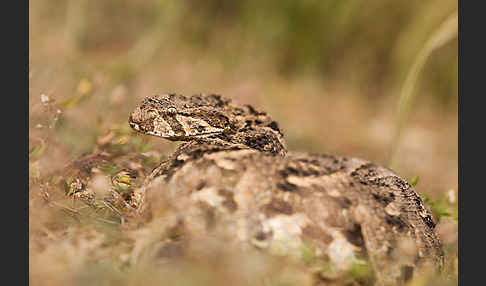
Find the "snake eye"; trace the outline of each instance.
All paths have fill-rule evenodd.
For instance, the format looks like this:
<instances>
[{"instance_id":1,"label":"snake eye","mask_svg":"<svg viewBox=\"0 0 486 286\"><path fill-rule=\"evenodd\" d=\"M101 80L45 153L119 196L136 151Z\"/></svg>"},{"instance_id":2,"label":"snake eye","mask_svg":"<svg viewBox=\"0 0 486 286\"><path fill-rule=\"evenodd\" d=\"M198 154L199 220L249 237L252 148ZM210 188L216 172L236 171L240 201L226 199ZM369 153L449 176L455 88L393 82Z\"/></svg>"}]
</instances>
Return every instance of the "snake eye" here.
<instances>
[{"instance_id":1,"label":"snake eye","mask_svg":"<svg viewBox=\"0 0 486 286\"><path fill-rule=\"evenodd\" d=\"M171 107L167 109L167 113L170 115L175 115L177 112L176 108L172 107Z\"/></svg>"},{"instance_id":2,"label":"snake eye","mask_svg":"<svg viewBox=\"0 0 486 286\"><path fill-rule=\"evenodd\" d=\"M231 134L232 132L232 130L230 126L225 126L224 129L224 134Z\"/></svg>"}]
</instances>

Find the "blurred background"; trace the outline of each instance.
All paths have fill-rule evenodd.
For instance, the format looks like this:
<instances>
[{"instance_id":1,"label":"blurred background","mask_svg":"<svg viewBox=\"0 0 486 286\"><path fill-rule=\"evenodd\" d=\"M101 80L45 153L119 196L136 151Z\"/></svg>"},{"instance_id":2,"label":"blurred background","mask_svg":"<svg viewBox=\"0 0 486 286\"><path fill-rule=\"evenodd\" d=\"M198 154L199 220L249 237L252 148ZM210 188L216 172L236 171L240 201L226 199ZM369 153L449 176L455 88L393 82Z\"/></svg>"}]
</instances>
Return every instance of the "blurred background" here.
<instances>
[{"instance_id":1,"label":"blurred background","mask_svg":"<svg viewBox=\"0 0 486 286\"><path fill-rule=\"evenodd\" d=\"M457 30L457 0L405 1L304 0L240 1L206 0L157 1L103 0L29 0L29 110L30 176L35 179L94 149L99 139L110 129L127 127L128 114L143 97L162 92L175 92L185 94L214 92L227 96L240 103L248 103L266 111L280 123L290 150L337 154L360 157L391 167L403 177L417 183L416 190L425 197L456 205L458 174L458 112L458 53ZM178 144L152 138L147 143L162 154L169 154ZM444 211L457 214L457 208ZM451 241L455 243L456 232Z\"/></svg>"}]
</instances>

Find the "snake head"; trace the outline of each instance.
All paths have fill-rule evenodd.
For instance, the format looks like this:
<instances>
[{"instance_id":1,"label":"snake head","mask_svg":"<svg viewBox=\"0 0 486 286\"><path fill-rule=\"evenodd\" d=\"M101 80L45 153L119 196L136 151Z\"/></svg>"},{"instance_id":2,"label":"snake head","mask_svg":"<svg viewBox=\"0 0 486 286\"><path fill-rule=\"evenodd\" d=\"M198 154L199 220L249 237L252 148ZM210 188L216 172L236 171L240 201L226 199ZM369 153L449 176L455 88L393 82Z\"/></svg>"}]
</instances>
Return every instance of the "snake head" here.
<instances>
[{"instance_id":1,"label":"snake head","mask_svg":"<svg viewBox=\"0 0 486 286\"><path fill-rule=\"evenodd\" d=\"M142 102L131 114L129 118L129 124L135 130L144 134L160 137L173 141L190 141L195 140L209 144L242 146L268 153L285 155L286 151L283 135L276 122L264 112L259 111L249 105L240 105L232 104L230 100L214 94L200 94L189 96L173 94L165 94L147 97Z\"/></svg>"},{"instance_id":2,"label":"snake head","mask_svg":"<svg viewBox=\"0 0 486 286\"><path fill-rule=\"evenodd\" d=\"M219 95L200 95L186 96L174 94L164 94L146 97L142 102L131 114L129 118L129 123L132 128L137 131L146 134L164 138L173 141L189 141L196 138L232 132L236 128L229 118L231 118L228 107L229 100L222 99Z\"/></svg>"}]
</instances>

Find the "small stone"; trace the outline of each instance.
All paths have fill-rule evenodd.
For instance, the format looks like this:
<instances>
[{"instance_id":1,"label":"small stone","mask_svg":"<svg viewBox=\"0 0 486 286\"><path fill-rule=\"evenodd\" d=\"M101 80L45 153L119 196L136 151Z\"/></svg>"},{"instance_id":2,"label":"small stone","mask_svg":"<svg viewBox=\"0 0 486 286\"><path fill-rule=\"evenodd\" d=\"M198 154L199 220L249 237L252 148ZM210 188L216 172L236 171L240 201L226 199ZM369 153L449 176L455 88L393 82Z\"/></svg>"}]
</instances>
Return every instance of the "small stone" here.
<instances>
[{"instance_id":1,"label":"small stone","mask_svg":"<svg viewBox=\"0 0 486 286\"><path fill-rule=\"evenodd\" d=\"M447 198L450 203L455 203L456 201L456 194L454 189L451 189L447 191Z\"/></svg>"},{"instance_id":2,"label":"small stone","mask_svg":"<svg viewBox=\"0 0 486 286\"><path fill-rule=\"evenodd\" d=\"M47 95L43 94L41 94L41 101L43 104L47 104L48 103L50 99Z\"/></svg>"},{"instance_id":3,"label":"small stone","mask_svg":"<svg viewBox=\"0 0 486 286\"><path fill-rule=\"evenodd\" d=\"M98 174L93 177L91 184L92 189L96 197L101 198L106 197L108 194L110 190L110 182L108 178L106 176L101 174Z\"/></svg>"}]
</instances>

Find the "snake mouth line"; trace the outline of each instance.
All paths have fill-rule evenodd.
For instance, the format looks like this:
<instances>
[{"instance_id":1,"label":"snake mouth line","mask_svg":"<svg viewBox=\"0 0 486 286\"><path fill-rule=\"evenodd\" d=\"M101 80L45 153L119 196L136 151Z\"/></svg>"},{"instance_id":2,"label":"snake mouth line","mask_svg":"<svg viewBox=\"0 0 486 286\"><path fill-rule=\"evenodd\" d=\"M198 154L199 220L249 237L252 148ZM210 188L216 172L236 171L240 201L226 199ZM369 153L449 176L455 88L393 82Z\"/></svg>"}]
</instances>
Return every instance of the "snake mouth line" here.
<instances>
[{"instance_id":1,"label":"snake mouth line","mask_svg":"<svg viewBox=\"0 0 486 286\"><path fill-rule=\"evenodd\" d=\"M224 132L216 132L218 131L203 134L187 135L163 135L162 133L156 132L151 131L145 132L135 127L131 127L134 129L143 134L165 139L173 141L189 141L198 138L205 138L214 135L222 134Z\"/></svg>"},{"instance_id":2,"label":"snake mouth line","mask_svg":"<svg viewBox=\"0 0 486 286\"><path fill-rule=\"evenodd\" d=\"M163 134L162 132L145 130L141 128L139 124L133 122L129 122L130 127L135 130L141 133L148 135L175 141L188 141L192 139L199 138L203 138L208 137L214 135L221 134L224 132L223 130L219 131L205 132L207 133L197 134L191 134L177 135Z\"/></svg>"},{"instance_id":3,"label":"snake mouth line","mask_svg":"<svg viewBox=\"0 0 486 286\"><path fill-rule=\"evenodd\" d=\"M177 135L171 136L165 136L164 138L171 140L189 141L195 138L205 138L214 135L222 134L224 132L215 131L214 132L210 132L202 134L186 135L181 135L175 136Z\"/></svg>"}]
</instances>

